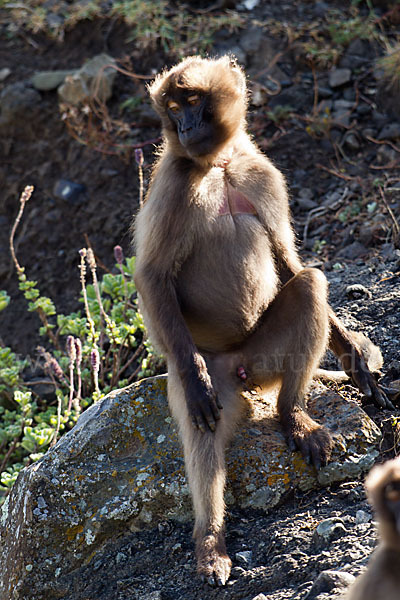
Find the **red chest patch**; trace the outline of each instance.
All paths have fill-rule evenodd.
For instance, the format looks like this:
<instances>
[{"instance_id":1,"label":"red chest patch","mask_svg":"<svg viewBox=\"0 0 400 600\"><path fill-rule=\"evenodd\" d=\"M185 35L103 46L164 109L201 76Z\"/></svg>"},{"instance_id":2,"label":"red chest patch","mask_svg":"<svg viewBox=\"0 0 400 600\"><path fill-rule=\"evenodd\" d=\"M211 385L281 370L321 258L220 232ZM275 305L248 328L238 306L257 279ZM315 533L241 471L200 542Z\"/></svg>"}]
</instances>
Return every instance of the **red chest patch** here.
<instances>
[{"instance_id":1,"label":"red chest patch","mask_svg":"<svg viewBox=\"0 0 400 600\"><path fill-rule=\"evenodd\" d=\"M225 181L223 201L219 209L218 216L245 214L258 215L254 207L245 195L233 188L231 184L227 181Z\"/></svg>"}]
</instances>

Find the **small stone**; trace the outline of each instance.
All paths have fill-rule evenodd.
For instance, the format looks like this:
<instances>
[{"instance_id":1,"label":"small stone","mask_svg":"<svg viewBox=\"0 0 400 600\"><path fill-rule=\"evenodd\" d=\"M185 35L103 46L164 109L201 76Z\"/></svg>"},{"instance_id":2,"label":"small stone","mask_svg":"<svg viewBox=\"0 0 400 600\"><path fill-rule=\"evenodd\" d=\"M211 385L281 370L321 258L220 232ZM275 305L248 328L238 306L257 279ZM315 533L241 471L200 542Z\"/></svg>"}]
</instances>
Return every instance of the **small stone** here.
<instances>
[{"instance_id":1,"label":"small stone","mask_svg":"<svg viewBox=\"0 0 400 600\"><path fill-rule=\"evenodd\" d=\"M356 524L363 524L368 523L372 520L372 516L371 514L367 512L362 510L358 510L356 513Z\"/></svg>"},{"instance_id":2,"label":"small stone","mask_svg":"<svg viewBox=\"0 0 400 600\"><path fill-rule=\"evenodd\" d=\"M320 597L320 594L331 592L332 590L339 589L345 589L354 582L355 578L354 576L346 572L326 570L320 573L314 583L311 589L305 597L308 600L312 600Z\"/></svg>"},{"instance_id":3,"label":"small stone","mask_svg":"<svg viewBox=\"0 0 400 600\"><path fill-rule=\"evenodd\" d=\"M244 567L249 568L251 564L253 555L252 551L240 551L242 552L237 552L235 555L236 560L244 566Z\"/></svg>"},{"instance_id":4,"label":"small stone","mask_svg":"<svg viewBox=\"0 0 400 600\"><path fill-rule=\"evenodd\" d=\"M335 68L330 71L329 76L329 84L331 88L339 87L349 82L350 82L352 73L349 68Z\"/></svg>"},{"instance_id":5,"label":"small stone","mask_svg":"<svg viewBox=\"0 0 400 600\"><path fill-rule=\"evenodd\" d=\"M0 69L0 82L4 81L11 73L11 69L7 67L3 67L5 68Z\"/></svg>"},{"instance_id":6,"label":"small stone","mask_svg":"<svg viewBox=\"0 0 400 600\"><path fill-rule=\"evenodd\" d=\"M336 111L332 113L332 121L334 125L345 127L349 127L350 123L350 111L346 110L339 110L341 111Z\"/></svg>"},{"instance_id":7,"label":"small stone","mask_svg":"<svg viewBox=\"0 0 400 600\"><path fill-rule=\"evenodd\" d=\"M266 596L262 593L259 594L252 599L253 600L268 600L268 597Z\"/></svg>"},{"instance_id":8,"label":"small stone","mask_svg":"<svg viewBox=\"0 0 400 600\"><path fill-rule=\"evenodd\" d=\"M259 4L260 0L244 0L244 2L242 3L244 7L245 8L250 11L252 10Z\"/></svg>"},{"instance_id":9,"label":"small stone","mask_svg":"<svg viewBox=\"0 0 400 600\"><path fill-rule=\"evenodd\" d=\"M384 126L379 134L378 139L381 140L397 140L400 136L400 123L394 122L392 123L388 123L390 124Z\"/></svg>"},{"instance_id":10,"label":"small stone","mask_svg":"<svg viewBox=\"0 0 400 600\"><path fill-rule=\"evenodd\" d=\"M318 546L328 545L332 540L338 539L347 533L347 530L342 520L338 518L330 518L321 522L317 527L313 534L313 539L314 543Z\"/></svg>"},{"instance_id":11,"label":"small stone","mask_svg":"<svg viewBox=\"0 0 400 600\"><path fill-rule=\"evenodd\" d=\"M298 197L296 199L297 203L301 209L306 210L310 210L317 207L318 205L313 199L312 201L313 194L312 190L308 188L303 188L299 193Z\"/></svg>"},{"instance_id":12,"label":"small stone","mask_svg":"<svg viewBox=\"0 0 400 600\"><path fill-rule=\"evenodd\" d=\"M351 298L356 298L364 295L369 297L373 297L370 291L364 286L360 284L351 284L346 287L346 294Z\"/></svg>"},{"instance_id":13,"label":"small stone","mask_svg":"<svg viewBox=\"0 0 400 600\"><path fill-rule=\"evenodd\" d=\"M375 138L377 131L376 133L376 129L369 127L367 127L362 129L362 133L363 137L368 138Z\"/></svg>"},{"instance_id":14,"label":"small stone","mask_svg":"<svg viewBox=\"0 0 400 600\"><path fill-rule=\"evenodd\" d=\"M85 185L76 183L65 179L60 179L55 185L53 191L54 195L62 200L66 200L72 203L76 203L80 201L80 197L86 190Z\"/></svg>"},{"instance_id":15,"label":"small stone","mask_svg":"<svg viewBox=\"0 0 400 600\"><path fill-rule=\"evenodd\" d=\"M336 254L336 258L341 258L351 260L365 256L368 252L366 247L358 241L354 241L354 242L347 246L343 248Z\"/></svg>"},{"instance_id":16,"label":"small stone","mask_svg":"<svg viewBox=\"0 0 400 600\"><path fill-rule=\"evenodd\" d=\"M397 154L395 150L388 145L384 144L380 146L377 152L377 159L378 163L383 164L392 162L396 160L397 156Z\"/></svg>"},{"instance_id":17,"label":"small stone","mask_svg":"<svg viewBox=\"0 0 400 600\"><path fill-rule=\"evenodd\" d=\"M342 99L338 99L340 100L336 100L333 102L333 106L334 110L339 111L349 111L353 108L354 102Z\"/></svg>"},{"instance_id":18,"label":"small stone","mask_svg":"<svg viewBox=\"0 0 400 600\"><path fill-rule=\"evenodd\" d=\"M370 105L366 104L360 104L356 109L357 114L361 116L367 116L365 115L371 114L370 113L372 109Z\"/></svg>"},{"instance_id":19,"label":"small stone","mask_svg":"<svg viewBox=\"0 0 400 600\"><path fill-rule=\"evenodd\" d=\"M318 88L318 96L323 99L327 99L331 97L333 93L331 89L326 87L320 86Z\"/></svg>"},{"instance_id":20,"label":"small stone","mask_svg":"<svg viewBox=\"0 0 400 600\"><path fill-rule=\"evenodd\" d=\"M348 133L344 138L344 142L345 146L351 150L355 151L359 149L360 148L360 144L357 137L354 133Z\"/></svg>"}]
</instances>

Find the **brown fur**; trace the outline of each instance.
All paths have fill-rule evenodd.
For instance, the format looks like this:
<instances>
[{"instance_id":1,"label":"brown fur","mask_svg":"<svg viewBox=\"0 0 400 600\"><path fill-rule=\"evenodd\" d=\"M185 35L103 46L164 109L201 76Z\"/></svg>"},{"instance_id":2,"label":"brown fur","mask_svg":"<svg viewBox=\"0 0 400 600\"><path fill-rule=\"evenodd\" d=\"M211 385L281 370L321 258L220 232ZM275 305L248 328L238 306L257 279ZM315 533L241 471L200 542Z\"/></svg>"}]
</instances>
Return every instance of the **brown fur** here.
<instances>
[{"instance_id":1,"label":"brown fur","mask_svg":"<svg viewBox=\"0 0 400 600\"><path fill-rule=\"evenodd\" d=\"M366 572L358 578L346 597L346 600L398 600L400 592L400 492L398 496L398 501L391 506L388 505L387 486L396 482L400 485L400 457L373 468L366 481L366 487L370 501L374 508L379 524L380 542L370 561Z\"/></svg>"},{"instance_id":2,"label":"brown fur","mask_svg":"<svg viewBox=\"0 0 400 600\"><path fill-rule=\"evenodd\" d=\"M224 584L230 572L230 561L226 554L223 536L225 470L224 449L240 416L242 382L237 375L237 369L242 366L250 382L264 387L280 383L278 408L283 429L291 448L297 448L317 466L329 460L332 442L328 433L306 413L304 395L328 343L330 326L330 344L353 379L363 377L370 384L370 374L364 367L361 351L327 305L327 280L317 269L303 269L296 250L290 219L287 192L283 176L259 150L245 131L247 97L243 72L227 56L213 61L192 57L160 75L150 87L150 95L163 123L164 143L154 170L146 202L136 218L135 237L137 256L135 280L144 317L151 337L167 358L169 375L168 396L171 410L179 425L184 447L186 469L195 508L195 531L199 572L212 582ZM212 110L214 133L207 154L197 155L180 144L175 124L169 117L166 107L169 99L177 100L183 88L207 98ZM256 213L218 216L227 189L226 182L249 200Z\"/></svg>"}]
</instances>

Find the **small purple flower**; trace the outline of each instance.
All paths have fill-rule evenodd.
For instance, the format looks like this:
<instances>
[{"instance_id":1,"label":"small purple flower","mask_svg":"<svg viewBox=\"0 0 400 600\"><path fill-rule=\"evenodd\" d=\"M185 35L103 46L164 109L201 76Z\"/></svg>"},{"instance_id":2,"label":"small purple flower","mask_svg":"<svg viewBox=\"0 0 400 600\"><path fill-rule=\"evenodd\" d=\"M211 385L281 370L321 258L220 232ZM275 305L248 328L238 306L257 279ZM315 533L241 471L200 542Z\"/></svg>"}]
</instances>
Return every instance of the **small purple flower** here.
<instances>
[{"instance_id":1,"label":"small purple flower","mask_svg":"<svg viewBox=\"0 0 400 600\"><path fill-rule=\"evenodd\" d=\"M48 362L48 365L51 370L54 374L60 381L64 379L64 374L59 364L55 358L51 357Z\"/></svg>"},{"instance_id":2,"label":"small purple flower","mask_svg":"<svg viewBox=\"0 0 400 600\"><path fill-rule=\"evenodd\" d=\"M139 149L135 149L135 160L138 166L140 167L142 166L144 161L144 157L143 152L141 148L137 148Z\"/></svg>"},{"instance_id":3,"label":"small purple flower","mask_svg":"<svg viewBox=\"0 0 400 600\"><path fill-rule=\"evenodd\" d=\"M74 342L76 355L76 362L79 367L82 361L82 344L80 339L78 338L74 338Z\"/></svg>"},{"instance_id":4,"label":"small purple flower","mask_svg":"<svg viewBox=\"0 0 400 600\"><path fill-rule=\"evenodd\" d=\"M74 337L70 334L67 338L66 343L67 352L70 359L70 363L74 364L76 359L76 349Z\"/></svg>"},{"instance_id":5,"label":"small purple flower","mask_svg":"<svg viewBox=\"0 0 400 600\"><path fill-rule=\"evenodd\" d=\"M90 269L96 269L96 263L93 251L91 248L89 248L87 249L86 258L89 265Z\"/></svg>"},{"instance_id":6,"label":"small purple flower","mask_svg":"<svg viewBox=\"0 0 400 600\"><path fill-rule=\"evenodd\" d=\"M118 264L122 264L124 259L124 256L123 251L121 246L117 245L114 248L114 256Z\"/></svg>"},{"instance_id":7,"label":"small purple flower","mask_svg":"<svg viewBox=\"0 0 400 600\"><path fill-rule=\"evenodd\" d=\"M91 352L90 358L92 367L95 374L99 373L100 363L100 357L97 348L93 348Z\"/></svg>"}]
</instances>

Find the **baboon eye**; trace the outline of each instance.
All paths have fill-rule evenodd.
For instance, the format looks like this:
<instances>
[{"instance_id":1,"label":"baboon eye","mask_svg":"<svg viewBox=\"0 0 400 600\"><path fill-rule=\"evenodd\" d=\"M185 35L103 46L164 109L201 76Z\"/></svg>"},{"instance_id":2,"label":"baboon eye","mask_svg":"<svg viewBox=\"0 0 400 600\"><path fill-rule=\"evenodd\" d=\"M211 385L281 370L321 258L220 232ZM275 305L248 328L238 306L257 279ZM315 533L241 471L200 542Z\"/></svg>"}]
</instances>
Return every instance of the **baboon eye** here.
<instances>
[{"instance_id":1,"label":"baboon eye","mask_svg":"<svg viewBox=\"0 0 400 600\"><path fill-rule=\"evenodd\" d=\"M199 104L200 100L200 96L197 94L193 94L189 96L188 96L187 100L190 105L194 106Z\"/></svg>"},{"instance_id":2,"label":"baboon eye","mask_svg":"<svg viewBox=\"0 0 400 600\"><path fill-rule=\"evenodd\" d=\"M167 102L167 107L171 112L175 113L179 111L180 109L180 105L176 102L172 100L171 100Z\"/></svg>"}]
</instances>

